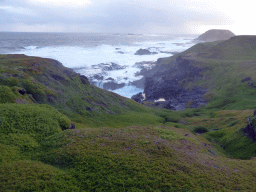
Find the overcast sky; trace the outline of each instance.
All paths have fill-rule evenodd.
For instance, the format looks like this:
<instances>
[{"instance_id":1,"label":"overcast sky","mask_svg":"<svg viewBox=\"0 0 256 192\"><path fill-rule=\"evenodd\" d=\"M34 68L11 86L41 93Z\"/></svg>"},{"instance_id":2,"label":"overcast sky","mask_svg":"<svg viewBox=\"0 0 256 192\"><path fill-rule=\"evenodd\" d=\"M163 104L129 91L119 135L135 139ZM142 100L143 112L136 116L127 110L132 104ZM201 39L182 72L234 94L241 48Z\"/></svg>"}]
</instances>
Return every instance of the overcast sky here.
<instances>
[{"instance_id":1,"label":"overcast sky","mask_svg":"<svg viewBox=\"0 0 256 192\"><path fill-rule=\"evenodd\" d=\"M247 34L256 35L255 15L254 4L252 0L245 0L241 1L229 0L0 0L0 31L35 32L99 32L122 33L182 33L199 34L204 32L209 29L229 29L237 35Z\"/></svg>"}]
</instances>

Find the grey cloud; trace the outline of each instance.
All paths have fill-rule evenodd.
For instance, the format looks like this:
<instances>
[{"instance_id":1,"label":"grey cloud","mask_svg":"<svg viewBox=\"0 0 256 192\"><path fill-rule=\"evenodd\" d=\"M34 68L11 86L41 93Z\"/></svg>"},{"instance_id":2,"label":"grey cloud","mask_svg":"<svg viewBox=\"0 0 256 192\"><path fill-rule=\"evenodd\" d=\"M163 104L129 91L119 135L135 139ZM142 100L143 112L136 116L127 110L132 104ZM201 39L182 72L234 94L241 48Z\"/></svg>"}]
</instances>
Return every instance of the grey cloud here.
<instances>
[{"instance_id":1,"label":"grey cloud","mask_svg":"<svg viewBox=\"0 0 256 192\"><path fill-rule=\"evenodd\" d=\"M17 24L36 25L44 24L45 25L61 25L65 28L69 29L77 25L81 27L87 28L87 26L93 26L96 32L102 32L119 32L137 32L142 33L142 30L147 30L147 27L154 25L161 27L169 27L173 31L186 30L185 25L190 22L198 22L216 24L222 24L226 21L218 18L224 17L220 13L216 12L212 12L208 13L204 12L197 12L185 9L181 9L180 7L172 6L169 2L164 0L159 2L158 1L155 7L152 0L144 1L146 0L128 1L109 1L105 4L98 0L94 0L92 5L83 8L53 7L40 7L33 4L26 3L26 1L9 0L5 0L0 2L0 6L8 6L17 7L26 10L30 10L32 14L24 14L17 12L13 12L6 10L0 9L0 21L2 25L13 25Z\"/></svg>"}]
</instances>

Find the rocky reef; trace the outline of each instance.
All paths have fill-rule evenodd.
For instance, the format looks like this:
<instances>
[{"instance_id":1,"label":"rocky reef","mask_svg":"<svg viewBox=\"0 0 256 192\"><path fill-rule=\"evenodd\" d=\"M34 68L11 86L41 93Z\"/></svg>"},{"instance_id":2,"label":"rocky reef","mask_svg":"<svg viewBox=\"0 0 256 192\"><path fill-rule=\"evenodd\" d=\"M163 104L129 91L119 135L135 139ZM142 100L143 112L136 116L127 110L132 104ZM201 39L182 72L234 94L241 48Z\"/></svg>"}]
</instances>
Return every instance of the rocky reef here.
<instances>
[{"instance_id":1,"label":"rocky reef","mask_svg":"<svg viewBox=\"0 0 256 192\"><path fill-rule=\"evenodd\" d=\"M118 83L114 78L107 76L109 75L108 73L112 71L115 71L124 69L128 66L122 66L112 62L108 63L101 63L96 65L92 65L92 69L94 70L94 74L90 76L88 76L88 79L90 83L106 90L113 90L121 88L125 86L125 83ZM79 68L75 71L79 72Z\"/></svg>"},{"instance_id":2,"label":"rocky reef","mask_svg":"<svg viewBox=\"0 0 256 192\"><path fill-rule=\"evenodd\" d=\"M112 62L108 63L101 63L96 65L92 65L92 68L95 69L101 69L103 71L110 71L124 69L126 68L126 66L122 66Z\"/></svg>"}]
</instances>

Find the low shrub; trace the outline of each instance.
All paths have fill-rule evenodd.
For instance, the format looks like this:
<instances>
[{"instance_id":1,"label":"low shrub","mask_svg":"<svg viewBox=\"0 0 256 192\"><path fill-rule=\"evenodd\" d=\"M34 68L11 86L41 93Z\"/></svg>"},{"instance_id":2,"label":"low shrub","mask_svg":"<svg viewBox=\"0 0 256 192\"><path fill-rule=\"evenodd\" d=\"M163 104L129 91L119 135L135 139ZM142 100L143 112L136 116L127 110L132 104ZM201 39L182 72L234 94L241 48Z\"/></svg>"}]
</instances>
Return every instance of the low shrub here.
<instances>
[{"instance_id":1,"label":"low shrub","mask_svg":"<svg viewBox=\"0 0 256 192\"><path fill-rule=\"evenodd\" d=\"M48 136L62 131L62 129L67 129L70 124L70 120L65 116L52 107L48 105L36 105L14 104L0 104L0 117L1 121L0 126L0 133L5 134L27 134L33 138L39 140L41 140Z\"/></svg>"},{"instance_id":2,"label":"low shrub","mask_svg":"<svg viewBox=\"0 0 256 192\"><path fill-rule=\"evenodd\" d=\"M71 176L65 172L59 169L49 165L46 165L40 162L24 160L19 160L21 161L16 161L12 163L8 163L0 165L0 179L1 183L0 187L0 191L50 191L54 192L63 191L81 191L78 186L77 181Z\"/></svg>"},{"instance_id":3,"label":"low shrub","mask_svg":"<svg viewBox=\"0 0 256 192\"><path fill-rule=\"evenodd\" d=\"M10 87L4 86L0 86L0 103L15 103L16 96L13 92Z\"/></svg>"},{"instance_id":4,"label":"low shrub","mask_svg":"<svg viewBox=\"0 0 256 192\"><path fill-rule=\"evenodd\" d=\"M23 151L28 151L36 149L39 145L38 142L37 142L27 134L22 134L18 133L18 134L13 133L7 134L9 135L4 134L0 136L0 143L13 146L18 147Z\"/></svg>"},{"instance_id":5,"label":"low shrub","mask_svg":"<svg viewBox=\"0 0 256 192\"><path fill-rule=\"evenodd\" d=\"M205 127L201 126L198 126L194 128L193 131L195 133L203 134L204 133L208 132L208 131Z\"/></svg>"}]
</instances>

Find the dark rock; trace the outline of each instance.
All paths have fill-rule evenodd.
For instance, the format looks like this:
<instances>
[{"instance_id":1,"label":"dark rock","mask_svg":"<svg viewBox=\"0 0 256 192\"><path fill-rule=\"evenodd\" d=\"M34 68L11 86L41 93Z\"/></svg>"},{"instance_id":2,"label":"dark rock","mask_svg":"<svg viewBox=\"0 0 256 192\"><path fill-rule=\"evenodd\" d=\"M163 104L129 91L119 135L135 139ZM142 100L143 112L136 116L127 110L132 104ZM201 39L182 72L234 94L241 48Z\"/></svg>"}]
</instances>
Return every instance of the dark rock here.
<instances>
[{"instance_id":1,"label":"dark rock","mask_svg":"<svg viewBox=\"0 0 256 192\"><path fill-rule=\"evenodd\" d=\"M176 45L179 46L184 46L186 44L182 43L171 43Z\"/></svg>"},{"instance_id":2,"label":"dark rock","mask_svg":"<svg viewBox=\"0 0 256 192\"><path fill-rule=\"evenodd\" d=\"M144 100L144 98L142 94L142 92L141 92L137 94L132 96L131 99L132 99L137 102L140 103Z\"/></svg>"},{"instance_id":3,"label":"dark rock","mask_svg":"<svg viewBox=\"0 0 256 192\"><path fill-rule=\"evenodd\" d=\"M87 77L83 75L80 75L81 82L84 84L89 84L89 81Z\"/></svg>"},{"instance_id":4,"label":"dark rock","mask_svg":"<svg viewBox=\"0 0 256 192\"><path fill-rule=\"evenodd\" d=\"M256 114L256 110L254 110L254 117Z\"/></svg>"},{"instance_id":5,"label":"dark rock","mask_svg":"<svg viewBox=\"0 0 256 192\"><path fill-rule=\"evenodd\" d=\"M72 68L75 72L79 72L81 70L87 69L87 67L74 67L76 68Z\"/></svg>"},{"instance_id":6,"label":"dark rock","mask_svg":"<svg viewBox=\"0 0 256 192\"><path fill-rule=\"evenodd\" d=\"M162 60L163 59L158 59L157 62L154 62L154 67L153 65L152 69L142 69L139 73L138 71L137 75L143 75L143 78L139 79L141 80L138 80L131 82L131 85L133 85L137 87L138 88L142 88L142 90L145 86L145 80L147 77L151 77L157 75L158 77L162 75L168 71L170 67L167 65L162 65L158 62ZM147 61L150 62L152 63L150 64L153 64L152 61ZM145 62L147 62L146 60Z\"/></svg>"},{"instance_id":7,"label":"dark rock","mask_svg":"<svg viewBox=\"0 0 256 192\"><path fill-rule=\"evenodd\" d=\"M115 53L124 54L124 52L122 51L118 51Z\"/></svg>"},{"instance_id":8,"label":"dark rock","mask_svg":"<svg viewBox=\"0 0 256 192\"><path fill-rule=\"evenodd\" d=\"M108 90L114 90L119 89L125 86L125 83L120 83L120 84L113 81L109 82L107 82L103 84L103 89Z\"/></svg>"},{"instance_id":9,"label":"dark rock","mask_svg":"<svg viewBox=\"0 0 256 192\"><path fill-rule=\"evenodd\" d=\"M186 137L189 137L189 134L185 134Z\"/></svg>"},{"instance_id":10,"label":"dark rock","mask_svg":"<svg viewBox=\"0 0 256 192\"><path fill-rule=\"evenodd\" d=\"M140 49L136 51L135 55L145 55L158 54L157 52L150 52L149 50L145 49Z\"/></svg>"},{"instance_id":11,"label":"dark rock","mask_svg":"<svg viewBox=\"0 0 256 192\"><path fill-rule=\"evenodd\" d=\"M201 79L200 72L205 69L195 67L189 62L191 62L188 58L184 58L180 56L176 58L176 62L172 64L166 65L158 65L150 71L157 71L153 75L149 75L145 79L145 85L144 90L146 97L146 101L154 101L160 98L165 98L166 102L164 108L172 110L182 110L189 106L189 107L193 108L197 108L207 103L202 99L203 95L207 92L207 89L203 89L195 86L192 90L188 90L181 86L180 82L182 82L186 79L193 79L194 81L197 79ZM161 62L160 60L156 62Z\"/></svg>"},{"instance_id":12,"label":"dark rock","mask_svg":"<svg viewBox=\"0 0 256 192\"><path fill-rule=\"evenodd\" d=\"M157 101L156 103L155 101L155 106L157 106L159 108L165 108L166 105L168 101Z\"/></svg>"},{"instance_id":13,"label":"dark rock","mask_svg":"<svg viewBox=\"0 0 256 192\"><path fill-rule=\"evenodd\" d=\"M120 50L122 48L115 48L115 50Z\"/></svg>"},{"instance_id":14,"label":"dark rock","mask_svg":"<svg viewBox=\"0 0 256 192\"><path fill-rule=\"evenodd\" d=\"M97 74L96 73L93 77L93 79L102 80L104 79L104 77Z\"/></svg>"},{"instance_id":15,"label":"dark rock","mask_svg":"<svg viewBox=\"0 0 256 192\"><path fill-rule=\"evenodd\" d=\"M246 77L242 79L241 82L244 83L246 81L251 81L252 80L251 77Z\"/></svg>"},{"instance_id":16,"label":"dark rock","mask_svg":"<svg viewBox=\"0 0 256 192\"><path fill-rule=\"evenodd\" d=\"M249 138L253 140L255 143L256 141L256 136L255 127L251 124L250 120L252 119L248 118L247 121L248 119L248 123L246 127L244 128L243 129L244 135L245 135Z\"/></svg>"},{"instance_id":17,"label":"dark rock","mask_svg":"<svg viewBox=\"0 0 256 192\"><path fill-rule=\"evenodd\" d=\"M127 66L122 66L115 63L111 63L113 62L109 63L103 63L95 65L92 65L92 68L95 69L102 69L104 71L108 71L119 70L127 68L125 67Z\"/></svg>"},{"instance_id":18,"label":"dark rock","mask_svg":"<svg viewBox=\"0 0 256 192\"><path fill-rule=\"evenodd\" d=\"M93 110L89 107L86 107L86 111L91 111Z\"/></svg>"},{"instance_id":19,"label":"dark rock","mask_svg":"<svg viewBox=\"0 0 256 192\"><path fill-rule=\"evenodd\" d=\"M110 77L105 80L109 80L114 81L114 79Z\"/></svg>"},{"instance_id":20,"label":"dark rock","mask_svg":"<svg viewBox=\"0 0 256 192\"><path fill-rule=\"evenodd\" d=\"M208 130L204 127L198 127L193 130L196 134L202 134L208 132Z\"/></svg>"},{"instance_id":21,"label":"dark rock","mask_svg":"<svg viewBox=\"0 0 256 192\"><path fill-rule=\"evenodd\" d=\"M75 129L75 123L71 123L69 129Z\"/></svg>"},{"instance_id":22,"label":"dark rock","mask_svg":"<svg viewBox=\"0 0 256 192\"><path fill-rule=\"evenodd\" d=\"M179 53L180 52L167 51L159 51L162 53L170 54L175 55Z\"/></svg>"},{"instance_id":23,"label":"dark rock","mask_svg":"<svg viewBox=\"0 0 256 192\"><path fill-rule=\"evenodd\" d=\"M22 95L23 95L27 92L23 89L18 89L18 92Z\"/></svg>"},{"instance_id":24,"label":"dark rock","mask_svg":"<svg viewBox=\"0 0 256 192\"><path fill-rule=\"evenodd\" d=\"M177 110L180 109L176 106L171 103L173 102L170 102L163 107L166 109L173 110Z\"/></svg>"},{"instance_id":25,"label":"dark rock","mask_svg":"<svg viewBox=\"0 0 256 192\"><path fill-rule=\"evenodd\" d=\"M142 78L142 79L131 82L131 86L132 85L138 88L144 89L145 82L145 78Z\"/></svg>"},{"instance_id":26,"label":"dark rock","mask_svg":"<svg viewBox=\"0 0 256 192\"><path fill-rule=\"evenodd\" d=\"M135 77L139 76L143 76L142 75L144 76L147 72L147 69L143 68L142 70L141 68L141 71L135 73Z\"/></svg>"},{"instance_id":27,"label":"dark rock","mask_svg":"<svg viewBox=\"0 0 256 192\"><path fill-rule=\"evenodd\" d=\"M140 62L137 62L132 66L135 67L142 69L148 69L146 70L151 69L156 65L156 62L152 61L144 61Z\"/></svg>"}]
</instances>

